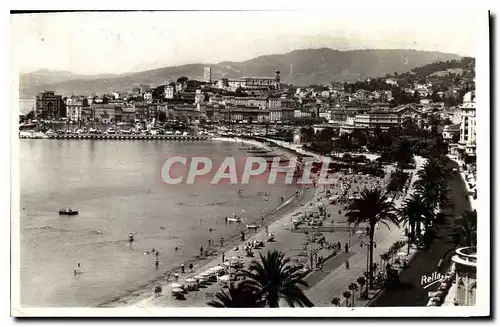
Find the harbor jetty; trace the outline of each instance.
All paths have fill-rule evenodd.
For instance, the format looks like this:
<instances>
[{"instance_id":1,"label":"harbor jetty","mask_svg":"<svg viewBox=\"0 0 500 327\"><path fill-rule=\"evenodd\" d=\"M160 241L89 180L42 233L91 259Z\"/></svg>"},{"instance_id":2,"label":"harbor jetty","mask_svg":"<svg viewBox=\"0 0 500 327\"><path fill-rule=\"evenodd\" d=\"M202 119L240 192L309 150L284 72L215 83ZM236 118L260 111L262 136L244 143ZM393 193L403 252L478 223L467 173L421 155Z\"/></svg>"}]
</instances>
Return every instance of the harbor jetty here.
<instances>
[{"instance_id":1,"label":"harbor jetty","mask_svg":"<svg viewBox=\"0 0 500 327\"><path fill-rule=\"evenodd\" d=\"M50 139L85 140L151 140L161 140L184 141L203 141L210 140L210 137L206 136L184 135L129 135L117 134L113 135L97 134L67 134L45 135L20 134L19 137L22 139Z\"/></svg>"}]
</instances>

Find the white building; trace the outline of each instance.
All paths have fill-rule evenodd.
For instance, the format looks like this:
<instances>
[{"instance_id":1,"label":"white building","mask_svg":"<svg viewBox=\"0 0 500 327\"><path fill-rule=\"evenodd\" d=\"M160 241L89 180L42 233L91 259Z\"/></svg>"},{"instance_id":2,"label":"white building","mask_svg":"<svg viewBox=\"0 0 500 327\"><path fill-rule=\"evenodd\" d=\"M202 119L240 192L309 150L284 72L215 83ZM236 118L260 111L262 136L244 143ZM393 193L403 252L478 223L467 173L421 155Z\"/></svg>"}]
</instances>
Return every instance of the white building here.
<instances>
[{"instance_id":1,"label":"white building","mask_svg":"<svg viewBox=\"0 0 500 327\"><path fill-rule=\"evenodd\" d=\"M243 88L246 86L246 81L243 79L228 79L228 85L231 90L234 91L238 88L240 87Z\"/></svg>"},{"instance_id":2,"label":"white building","mask_svg":"<svg viewBox=\"0 0 500 327\"><path fill-rule=\"evenodd\" d=\"M211 67L204 67L204 82L207 83L211 83Z\"/></svg>"},{"instance_id":3,"label":"white building","mask_svg":"<svg viewBox=\"0 0 500 327\"><path fill-rule=\"evenodd\" d=\"M81 120L82 118L82 102L73 100L66 104L66 116L69 121L73 122L77 122Z\"/></svg>"},{"instance_id":4,"label":"white building","mask_svg":"<svg viewBox=\"0 0 500 327\"><path fill-rule=\"evenodd\" d=\"M195 95L195 102L196 104L200 104L204 102L205 95L201 92L201 89L197 89Z\"/></svg>"},{"instance_id":5,"label":"white building","mask_svg":"<svg viewBox=\"0 0 500 327\"><path fill-rule=\"evenodd\" d=\"M164 95L165 99L173 99L174 97L175 91L175 87L173 86L166 86L165 89L165 93Z\"/></svg>"},{"instance_id":6,"label":"white building","mask_svg":"<svg viewBox=\"0 0 500 327\"><path fill-rule=\"evenodd\" d=\"M283 119L282 110L280 109L270 109L269 112L269 120L273 122L280 121L284 120Z\"/></svg>"},{"instance_id":7,"label":"white building","mask_svg":"<svg viewBox=\"0 0 500 327\"><path fill-rule=\"evenodd\" d=\"M461 113L460 134L459 147L459 159L467 163L471 163L475 162L476 152L476 113L475 92L471 91L464 95L463 99L463 103L460 107Z\"/></svg>"},{"instance_id":8,"label":"white building","mask_svg":"<svg viewBox=\"0 0 500 327\"><path fill-rule=\"evenodd\" d=\"M456 250L456 254L452 258L452 260L455 265L456 272L455 273L455 285L454 304L458 306L474 306L476 303L477 275L476 271L477 259L476 247L464 247Z\"/></svg>"}]
</instances>

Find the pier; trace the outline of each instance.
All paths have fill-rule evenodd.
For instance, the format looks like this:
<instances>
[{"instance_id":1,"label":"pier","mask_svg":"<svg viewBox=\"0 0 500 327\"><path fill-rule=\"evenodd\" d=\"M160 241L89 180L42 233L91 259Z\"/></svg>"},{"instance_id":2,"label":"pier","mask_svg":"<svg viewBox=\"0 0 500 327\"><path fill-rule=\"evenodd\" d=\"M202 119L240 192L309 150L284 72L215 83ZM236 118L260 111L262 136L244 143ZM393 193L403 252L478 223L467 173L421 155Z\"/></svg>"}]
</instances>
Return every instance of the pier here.
<instances>
[{"instance_id":1,"label":"pier","mask_svg":"<svg viewBox=\"0 0 500 327\"><path fill-rule=\"evenodd\" d=\"M37 135L32 135L20 134L18 138L25 139L55 139L62 140L60 139L69 140L160 140L183 141L203 141L210 140L210 138L206 136L180 135L126 135L118 134L114 135L92 134L65 134L51 135L49 136L45 135L41 136Z\"/></svg>"}]
</instances>

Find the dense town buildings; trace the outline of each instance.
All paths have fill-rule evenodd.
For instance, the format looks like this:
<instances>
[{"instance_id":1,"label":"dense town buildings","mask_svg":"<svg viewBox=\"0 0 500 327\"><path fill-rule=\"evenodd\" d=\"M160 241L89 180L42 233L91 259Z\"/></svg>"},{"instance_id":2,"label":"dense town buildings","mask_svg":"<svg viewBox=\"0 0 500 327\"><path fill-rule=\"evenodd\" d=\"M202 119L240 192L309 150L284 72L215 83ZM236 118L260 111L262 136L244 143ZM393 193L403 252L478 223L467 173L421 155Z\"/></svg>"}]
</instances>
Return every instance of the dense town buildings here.
<instances>
[{"instance_id":1,"label":"dense town buildings","mask_svg":"<svg viewBox=\"0 0 500 327\"><path fill-rule=\"evenodd\" d=\"M128 92L118 91L98 96L73 96L62 101L62 97L50 91L42 93L36 99L36 111L41 117L56 118L66 117L71 122L90 122L112 123L126 121L158 119L162 111L162 119L203 120L219 122L258 123L290 123L299 119L315 119L315 123L320 123L337 128L341 134L350 133L356 130L369 130L379 127L383 129L401 125L409 117L419 125L431 115L450 121L444 129L440 132L446 140L454 140L459 123L460 143L457 147L462 159L475 157L475 104L472 92L467 93L462 104L458 107L451 107L442 101L436 101L437 92L432 93L432 83L426 82L415 83L399 88L409 96L420 94L410 103L395 106L393 102L393 89L373 89L368 86L352 89L346 88L345 84L332 82L331 85L295 87L284 85L282 90L280 71L276 70L273 77L252 77L230 78L223 77L213 80L211 67L203 67L203 81L190 80L188 77L168 79L161 85L139 84ZM394 88L400 87L397 78L387 78L384 82Z\"/></svg>"}]
</instances>

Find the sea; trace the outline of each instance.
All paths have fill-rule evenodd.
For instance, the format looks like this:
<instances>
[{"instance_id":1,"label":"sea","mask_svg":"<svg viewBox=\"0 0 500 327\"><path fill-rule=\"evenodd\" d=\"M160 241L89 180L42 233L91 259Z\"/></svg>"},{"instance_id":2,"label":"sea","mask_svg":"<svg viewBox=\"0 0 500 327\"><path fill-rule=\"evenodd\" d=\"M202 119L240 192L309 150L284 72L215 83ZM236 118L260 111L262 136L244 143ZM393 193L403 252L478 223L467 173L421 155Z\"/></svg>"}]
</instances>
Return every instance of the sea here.
<instances>
[{"instance_id":1,"label":"sea","mask_svg":"<svg viewBox=\"0 0 500 327\"><path fill-rule=\"evenodd\" d=\"M194 262L201 246L207 248L209 238L216 244L222 238L233 237L246 229L245 224L260 223L262 218L280 205L284 199L293 196L299 186L286 184L280 179L272 186L264 179L251 180L246 186L229 184L213 185L205 181L188 185L182 183L175 185L165 183L162 178L162 168L167 158L174 156L206 156L219 160L231 156L240 158L248 155L241 144L218 141L199 141L195 142L155 140L144 141L122 140L52 140L24 139L19 141L20 161L20 291L21 305L29 307L94 307L146 287L183 263ZM58 210L69 206L80 211L78 216L60 216ZM226 224L225 217L235 215L243 217L243 223ZM158 251L159 266L155 266L153 250ZM128 243L128 233L135 233L135 242Z\"/></svg>"}]
</instances>

